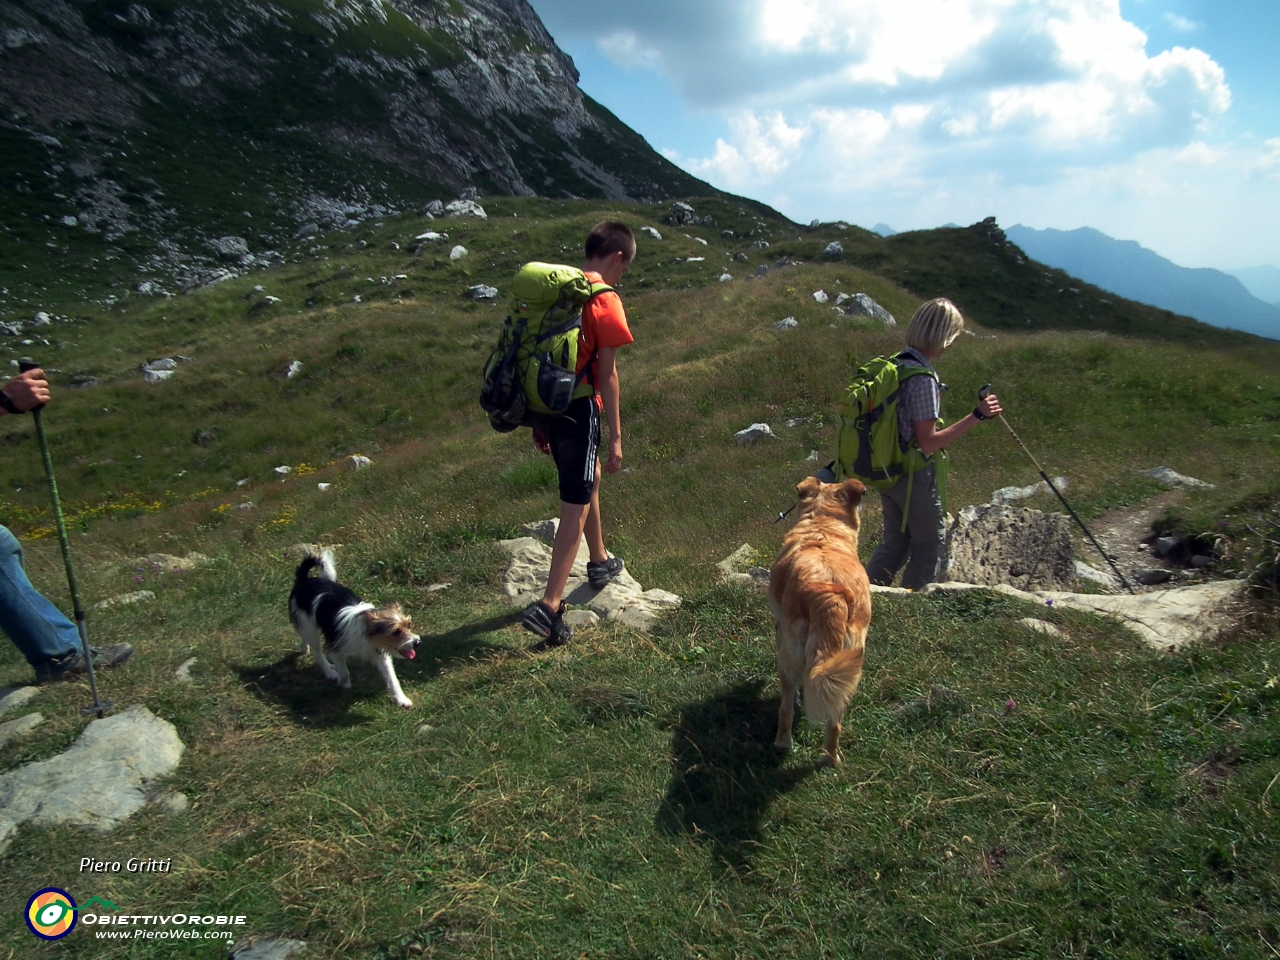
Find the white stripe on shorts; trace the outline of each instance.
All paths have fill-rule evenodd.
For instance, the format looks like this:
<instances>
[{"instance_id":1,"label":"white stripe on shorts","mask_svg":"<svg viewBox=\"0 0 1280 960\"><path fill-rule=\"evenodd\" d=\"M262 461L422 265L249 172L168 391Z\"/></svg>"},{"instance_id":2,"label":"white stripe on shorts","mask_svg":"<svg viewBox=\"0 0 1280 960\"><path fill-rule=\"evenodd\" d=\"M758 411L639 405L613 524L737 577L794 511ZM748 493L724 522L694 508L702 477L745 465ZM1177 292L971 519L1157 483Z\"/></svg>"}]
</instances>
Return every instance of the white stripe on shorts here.
<instances>
[{"instance_id":1,"label":"white stripe on shorts","mask_svg":"<svg viewBox=\"0 0 1280 960\"><path fill-rule=\"evenodd\" d=\"M590 418L589 437L584 476L584 482L593 484L595 479L595 468L598 457L598 448L600 431L599 426L599 411L592 397L590 404Z\"/></svg>"}]
</instances>

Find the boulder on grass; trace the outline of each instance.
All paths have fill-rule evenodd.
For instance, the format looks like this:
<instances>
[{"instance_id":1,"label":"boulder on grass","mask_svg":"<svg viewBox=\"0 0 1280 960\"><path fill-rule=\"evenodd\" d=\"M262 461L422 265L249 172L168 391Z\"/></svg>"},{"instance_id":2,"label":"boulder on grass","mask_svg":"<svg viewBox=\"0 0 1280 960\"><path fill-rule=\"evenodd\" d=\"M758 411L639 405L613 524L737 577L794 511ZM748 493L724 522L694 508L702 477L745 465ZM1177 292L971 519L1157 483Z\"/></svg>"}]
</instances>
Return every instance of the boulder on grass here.
<instances>
[{"instance_id":1,"label":"boulder on grass","mask_svg":"<svg viewBox=\"0 0 1280 960\"><path fill-rule=\"evenodd\" d=\"M738 443L753 443L763 438L777 438L768 423L753 423L748 427L735 433L734 438Z\"/></svg>"},{"instance_id":2,"label":"boulder on grass","mask_svg":"<svg viewBox=\"0 0 1280 960\"><path fill-rule=\"evenodd\" d=\"M1075 586L1076 572L1069 517L1000 503L964 507L950 530L947 580L989 586L1005 584L1024 590L1070 590Z\"/></svg>"}]
</instances>

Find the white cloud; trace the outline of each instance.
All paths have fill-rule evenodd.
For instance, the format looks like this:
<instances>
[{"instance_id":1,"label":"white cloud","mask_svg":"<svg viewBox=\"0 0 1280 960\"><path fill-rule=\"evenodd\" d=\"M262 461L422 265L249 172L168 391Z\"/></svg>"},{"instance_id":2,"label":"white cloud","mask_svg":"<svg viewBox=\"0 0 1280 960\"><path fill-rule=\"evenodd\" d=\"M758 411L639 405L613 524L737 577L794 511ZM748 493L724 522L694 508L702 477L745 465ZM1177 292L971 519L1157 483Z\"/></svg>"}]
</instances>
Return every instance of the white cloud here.
<instances>
[{"instance_id":1,"label":"white cloud","mask_svg":"<svg viewBox=\"0 0 1280 960\"><path fill-rule=\"evenodd\" d=\"M1280 183L1280 138L1274 138L1266 141L1263 149L1248 167L1249 172L1268 174Z\"/></svg>"},{"instance_id":2,"label":"white cloud","mask_svg":"<svg viewBox=\"0 0 1280 960\"><path fill-rule=\"evenodd\" d=\"M757 13L757 38L761 47L795 54L814 53L843 57L847 62L842 74L848 81L895 85L906 79L938 80L953 61L998 29L1001 9L1012 5L1012 0L838 0L760 0Z\"/></svg>"},{"instance_id":3,"label":"white cloud","mask_svg":"<svg viewBox=\"0 0 1280 960\"><path fill-rule=\"evenodd\" d=\"M1201 50L1178 47L1148 55L1146 35L1122 16L1118 0L699 0L618 0L607 18L585 18L585 0L542 0L583 32L590 30L601 53L620 66L661 69L692 105L734 118L734 136L701 163L700 170L756 168L763 179L783 171L774 151L759 149L760 130L781 120L790 129L808 130L820 110L873 110L889 121L893 110L906 105L928 113L936 143L964 141L1006 155L1012 146L1036 151L1042 164L1055 153L1072 163L1086 153L1113 158L1163 145L1187 143L1230 107L1230 93L1222 68Z\"/></svg>"},{"instance_id":4,"label":"white cloud","mask_svg":"<svg viewBox=\"0 0 1280 960\"><path fill-rule=\"evenodd\" d=\"M1280 215L1280 139L1223 146L1219 122L1233 101L1224 69L1208 53L1191 45L1149 49L1149 36L1123 16L1119 0L697 0L614 0L602 18L586 0L533 0L541 13L559 18L621 65L643 58L664 75L692 110L720 117L729 131L703 156L669 156L719 187L770 201L797 219L847 217L859 222L885 221L900 229L997 214L1006 222L1035 220L1038 210L1095 211L1097 227L1130 237L1109 211L1134 212L1142 202L1180 209L1186 196L1199 196L1202 217L1215 217L1212 195L1223 197L1217 215L1280 256L1274 224ZM1152 210L1147 222L1163 222L1164 209ZM1250 196L1247 184L1266 184L1264 192Z\"/></svg>"},{"instance_id":5,"label":"white cloud","mask_svg":"<svg viewBox=\"0 0 1280 960\"><path fill-rule=\"evenodd\" d=\"M1185 17L1175 13L1169 12L1165 12L1163 16L1164 22L1175 31L1186 33L1193 32L1201 28L1201 24L1192 21Z\"/></svg>"},{"instance_id":6,"label":"white cloud","mask_svg":"<svg viewBox=\"0 0 1280 960\"><path fill-rule=\"evenodd\" d=\"M775 177L785 172L808 134L807 128L790 128L780 112L759 116L752 112L744 111L729 119L735 143L731 144L718 138L714 154L710 158L686 160L685 164L692 172L727 183L748 183L761 177Z\"/></svg>"},{"instance_id":7,"label":"white cloud","mask_svg":"<svg viewBox=\"0 0 1280 960\"><path fill-rule=\"evenodd\" d=\"M659 69L662 64L661 52L650 46L645 46L634 31L622 29L609 34L599 39L598 46L602 53L611 61L625 69Z\"/></svg>"}]
</instances>

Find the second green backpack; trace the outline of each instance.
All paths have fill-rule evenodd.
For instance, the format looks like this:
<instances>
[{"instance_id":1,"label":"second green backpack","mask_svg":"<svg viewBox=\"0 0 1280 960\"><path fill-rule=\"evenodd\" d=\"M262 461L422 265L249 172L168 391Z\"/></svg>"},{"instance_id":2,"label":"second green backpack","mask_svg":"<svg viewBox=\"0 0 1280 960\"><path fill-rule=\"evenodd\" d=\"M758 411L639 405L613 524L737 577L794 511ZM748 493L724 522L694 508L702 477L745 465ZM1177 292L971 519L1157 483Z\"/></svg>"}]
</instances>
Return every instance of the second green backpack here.
<instances>
[{"instance_id":1,"label":"second green backpack","mask_svg":"<svg viewBox=\"0 0 1280 960\"><path fill-rule=\"evenodd\" d=\"M533 262L522 267L512 282L512 299L500 339L486 363L480 401L495 429L504 432L562 414L574 399L594 393L594 385L586 380L593 370L590 361L577 373L579 340L583 307L593 297L613 289L606 284L590 282L580 268Z\"/></svg>"},{"instance_id":2,"label":"second green backpack","mask_svg":"<svg viewBox=\"0 0 1280 960\"><path fill-rule=\"evenodd\" d=\"M901 445L898 423L898 408L901 383L911 376L922 375L936 377L927 367L898 363L899 357L877 357L860 368L843 397L837 441L837 457L841 476L858 478L867 486L882 489L892 488L904 475L912 474L935 462L934 457L926 457L914 443Z\"/></svg>"}]
</instances>

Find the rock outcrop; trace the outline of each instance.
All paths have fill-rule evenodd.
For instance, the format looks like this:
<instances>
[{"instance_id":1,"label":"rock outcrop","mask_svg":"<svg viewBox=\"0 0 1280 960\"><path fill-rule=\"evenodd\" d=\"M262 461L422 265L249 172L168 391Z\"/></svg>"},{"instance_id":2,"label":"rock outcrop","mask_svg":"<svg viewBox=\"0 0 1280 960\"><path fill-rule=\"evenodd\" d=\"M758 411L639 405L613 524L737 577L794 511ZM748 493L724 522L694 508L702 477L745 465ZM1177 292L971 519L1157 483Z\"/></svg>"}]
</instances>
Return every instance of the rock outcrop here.
<instances>
[{"instance_id":1,"label":"rock outcrop","mask_svg":"<svg viewBox=\"0 0 1280 960\"><path fill-rule=\"evenodd\" d=\"M985 504L963 508L949 532L950 547L947 574L947 580L980 585L1008 584L1026 590L1048 589L1069 590L1075 586L1076 572L1069 520L1066 516L1000 504Z\"/></svg>"},{"instance_id":2,"label":"rock outcrop","mask_svg":"<svg viewBox=\"0 0 1280 960\"><path fill-rule=\"evenodd\" d=\"M772 430L769 424L761 422L752 424L734 434L735 441L741 444L754 443L759 440L768 438L777 439L777 435Z\"/></svg>"},{"instance_id":3,"label":"rock outcrop","mask_svg":"<svg viewBox=\"0 0 1280 960\"><path fill-rule=\"evenodd\" d=\"M892 314L867 294L859 292L852 295L840 294L836 300L836 308L847 316L866 316L879 321L890 327L896 326L896 320Z\"/></svg>"},{"instance_id":4,"label":"rock outcrop","mask_svg":"<svg viewBox=\"0 0 1280 960\"><path fill-rule=\"evenodd\" d=\"M1157 482L1169 488L1196 487L1213 489L1214 485L1190 476L1183 475L1164 465L1146 470L1138 471L1143 475L1151 478Z\"/></svg>"},{"instance_id":5,"label":"rock outcrop","mask_svg":"<svg viewBox=\"0 0 1280 960\"><path fill-rule=\"evenodd\" d=\"M185 749L174 726L139 705L115 715L90 722L68 750L50 759L27 764L0 775L0 851L4 848L20 826L26 823L44 827L68 824L108 833L149 801L152 784L175 770Z\"/></svg>"},{"instance_id":6,"label":"rock outcrop","mask_svg":"<svg viewBox=\"0 0 1280 960\"><path fill-rule=\"evenodd\" d=\"M602 619L612 619L637 630L648 631L666 610L679 606L681 598L675 594L658 589L645 590L626 569L609 585L601 589L592 588L587 581L586 566L589 556L585 542L580 542L564 599L572 607L582 607ZM545 589L551 558L550 544L558 525L555 521L545 521L533 527L545 540L531 535L499 542L511 560L504 578L504 596L514 606L525 607L541 598ZM588 618L578 618L570 625L586 625Z\"/></svg>"},{"instance_id":7,"label":"rock outcrop","mask_svg":"<svg viewBox=\"0 0 1280 960\"><path fill-rule=\"evenodd\" d=\"M991 587L996 591L1055 608L1079 610L1113 618L1130 629L1146 642L1161 649L1170 650L1192 643L1212 639L1232 623L1238 602L1246 586L1245 581L1217 581L1137 595L1105 595L1083 594L1066 591L1022 591L1004 584ZM941 592L976 589L976 585L961 583L939 583L926 586L920 593L925 596ZM900 588L877 588L896 591Z\"/></svg>"},{"instance_id":8,"label":"rock outcrop","mask_svg":"<svg viewBox=\"0 0 1280 960\"><path fill-rule=\"evenodd\" d=\"M41 692L40 687L30 686L21 687L6 687L0 688L0 716L16 712L24 707Z\"/></svg>"},{"instance_id":9,"label":"rock outcrop","mask_svg":"<svg viewBox=\"0 0 1280 960\"><path fill-rule=\"evenodd\" d=\"M23 737L43 721L43 715L37 712L25 715L9 721L0 722L0 749L6 746L9 742Z\"/></svg>"},{"instance_id":10,"label":"rock outcrop","mask_svg":"<svg viewBox=\"0 0 1280 960\"><path fill-rule=\"evenodd\" d=\"M716 565L723 581L760 589L767 588L770 578L770 569L759 564L768 562L758 551L749 544L744 543L736 550Z\"/></svg>"}]
</instances>

